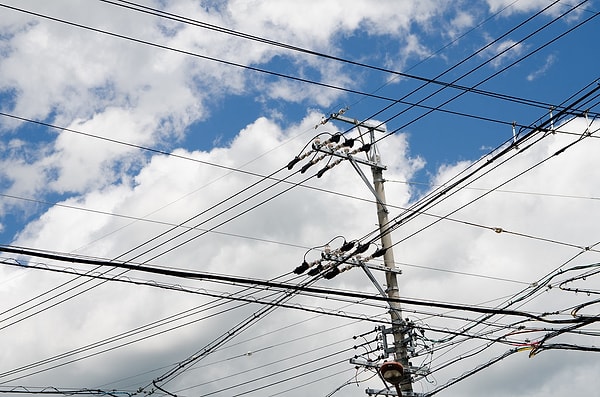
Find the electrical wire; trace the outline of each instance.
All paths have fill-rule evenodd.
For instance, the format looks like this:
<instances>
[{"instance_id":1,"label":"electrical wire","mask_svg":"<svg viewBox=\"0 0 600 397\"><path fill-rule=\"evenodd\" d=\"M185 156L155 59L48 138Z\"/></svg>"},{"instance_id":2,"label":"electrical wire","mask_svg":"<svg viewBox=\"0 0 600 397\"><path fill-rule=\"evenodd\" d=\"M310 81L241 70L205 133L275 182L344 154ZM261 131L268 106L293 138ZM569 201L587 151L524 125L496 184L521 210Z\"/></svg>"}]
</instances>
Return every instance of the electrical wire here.
<instances>
[{"instance_id":1,"label":"electrical wire","mask_svg":"<svg viewBox=\"0 0 600 397\"><path fill-rule=\"evenodd\" d=\"M115 6L173 21L188 25L202 28L244 39L318 57L393 75L397 78L400 77L423 82L427 84L435 84L460 90L511 101L547 109L553 106L547 103L516 97L454 84L456 81L449 83L438 80L440 78L483 51L509 34L543 13L561 1L556 0L536 14L499 37L481 49L467 57L441 74L431 79L416 75L380 67L308 49L253 35L179 15L155 8L142 5L131 1L119 0L114 1L108 0L98 0L102 2ZM506 6L485 21L492 19L510 6ZM438 52L460 39L460 36L442 48ZM361 93L362 96L369 97L367 93Z\"/></svg>"},{"instance_id":2,"label":"electrical wire","mask_svg":"<svg viewBox=\"0 0 600 397\"><path fill-rule=\"evenodd\" d=\"M502 315L511 315L549 323L559 324L578 323L579 319L553 320L525 312L514 311L448 303L398 298L391 298L334 289L330 288L326 289L300 284L293 284L241 277L236 277L196 271L167 269L154 266L139 266L129 263L110 262L105 260L76 257L60 253L51 253L22 248L0 245L0 252L4 252L21 255L37 257L54 260L62 262L77 263L91 265L108 266L125 269L180 278L200 280L214 280L262 286L289 291L297 291L317 293L328 295L334 295L387 302L392 301L405 304L471 312Z\"/></svg>"}]
</instances>

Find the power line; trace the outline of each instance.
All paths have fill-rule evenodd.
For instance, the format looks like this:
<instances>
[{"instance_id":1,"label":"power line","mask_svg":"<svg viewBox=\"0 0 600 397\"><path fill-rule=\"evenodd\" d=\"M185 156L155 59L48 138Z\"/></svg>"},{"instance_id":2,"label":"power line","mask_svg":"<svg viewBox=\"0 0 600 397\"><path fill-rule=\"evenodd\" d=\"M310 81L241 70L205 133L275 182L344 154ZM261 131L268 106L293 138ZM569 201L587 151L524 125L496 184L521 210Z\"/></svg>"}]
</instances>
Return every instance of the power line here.
<instances>
[{"instance_id":1,"label":"power line","mask_svg":"<svg viewBox=\"0 0 600 397\"><path fill-rule=\"evenodd\" d=\"M303 284L297 284L283 283L264 280L230 276L196 271L170 269L152 266L137 266L130 263L122 263L104 260L71 256L63 254L44 252L23 248L0 245L0 251L14 254L44 258L63 262L76 263L99 266L107 266L148 273L159 274L173 277L208 281L213 280L262 286L290 291L299 291L358 298L388 302L391 298L385 298L378 295L371 295L333 289L326 289L308 286ZM565 323L579 323L581 319L557 320L552 320L529 313L509 310L495 309L473 306L398 298L394 300L404 304L422 306L435 307L444 309L459 310L478 313L505 315L512 315L550 323L560 324Z\"/></svg>"},{"instance_id":2,"label":"power line","mask_svg":"<svg viewBox=\"0 0 600 397\"><path fill-rule=\"evenodd\" d=\"M528 104L548 109L553 105L546 103L497 93L464 86L456 85L456 81L448 83L437 79L464 63L491 45L487 45L444 72L433 78L428 78L377 66L296 46L258 36L245 33L224 27L168 12L155 8L142 5L131 1L121 0L98 0L101 2L138 12L181 23L256 42L314 56L385 73L430 84L437 84L443 86L501 99ZM528 22L530 18L493 41L492 44ZM540 15L551 6L557 4L561 0L556 0L550 5L534 16ZM508 7L507 6L493 15L497 15ZM362 96L371 96L362 92ZM396 100L391 100L395 102L402 103Z\"/></svg>"},{"instance_id":3,"label":"power line","mask_svg":"<svg viewBox=\"0 0 600 397\"><path fill-rule=\"evenodd\" d=\"M547 42L492 74L469 88L473 90L502 73L513 66L543 49L588 22L600 15L600 11L584 20ZM516 45L530 38L552 24L561 19L589 0L584 0L567 11L526 36L492 57L475 68L455 79L453 82L459 81L485 65L508 51ZM376 143L388 136L392 135L435 111L432 109L404 124L396 128L377 140ZM465 90L439 104L433 109L441 108L449 103L466 94L470 90ZM442 87L436 91L417 102L419 104L432 97L446 88ZM411 107L387 119L384 123L389 122L413 107ZM558 107L561 113L565 114L566 108ZM535 14L541 14L543 10ZM551 106L549 109L555 108Z\"/></svg>"},{"instance_id":4,"label":"power line","mask_svg":"<svg viewBox=\"0 0 600 397\"><path fill-rule=\"evenodd\" d=\"M273 76L319 86L326 88L398 103L403 103L402 100L393 99L355 90L332 85L282 73L241 64L184 50L113 32L42 14L12 6L0 4L0 6L16 11L83 29L150 46L190 56ZM329 55L310 50L301 49L297 47L293 47L299 51L311 53L318 56L375 70L431 84L435 84L467 92L488 96L513 102L517 101L528 105L547 109L555 107L551 104L496 93L465 86L456 85L455 82L449 83L415 75L408 74ZM278 42L263 39L273 46ZM184 19L191 23L189 18L179 17L182 23ZM218 28L223 31L235 32L230 29ZM100 0L114 5L118 4L104 0ZM442 110L437 106L434 110ZM142 11L144 7L135 11ZM284 45L286 48L294 46ZM410 106L419 106L419 104L414 104ZM165 15L170 13L162 13ZM204 25L210 24L200 23ZM244 34L239 35L248 36Z\"/></svg>"}]
</instances>

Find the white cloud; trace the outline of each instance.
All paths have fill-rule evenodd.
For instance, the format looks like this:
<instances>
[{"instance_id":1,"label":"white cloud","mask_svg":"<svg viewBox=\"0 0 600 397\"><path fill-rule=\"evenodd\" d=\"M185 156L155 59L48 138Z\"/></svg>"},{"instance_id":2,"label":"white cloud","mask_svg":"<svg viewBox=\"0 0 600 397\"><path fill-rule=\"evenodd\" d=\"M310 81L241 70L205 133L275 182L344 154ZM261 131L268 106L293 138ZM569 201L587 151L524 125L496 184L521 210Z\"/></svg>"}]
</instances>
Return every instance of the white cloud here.
<instances>
[{"instance_id":1,"label":"white cloud","mask_svg":"<svg viewBox=\"0 0 600 397\"><path fill-rule=\"evenodd\" d=\"M403 296L420 299L477 304L516 292L579 253L577 249L509 234L513 232L582 246L591 244L595 221L588 214L594 211L595 201L539 196L535 192L599 196L591 181L600 176L592 174L596 140L591 137L502 188L515 191L526 190L534 194L493 193L450 217L506 230L502 233L445 220L395 246L397 262L407 263L400 278ZM215 230L238 235L209 233L153 262L168 266L267 279L289 271L301 262L307 247L323 244L338 234L353 239L375 229L374 204L299 187L236 219ZM149 288L109 284L73 301L6 330L19 333L18 360L14 350L5 350L3 362L26 363L82 345L198 304L198 298ZM65 203L176 224L229 196L256 178L172 157L156 156L136 175L135 184L95 191ZM55 207L29 226L15 244L112 257L166 229L166 225L90 214ZM73 369L79 378L99 383L175 362L201 346L249 313L243 311L238 314L203 320L201 329L188 326L176 333L160 336L160 343L140 344L83 361ZM300 150L303 140L288 140L313 127L319 115L313 114L299 125L284 131L267 119L260 119L243 130L230 146L206 152L177 152L181 155L233 166L257 159L243 168L262 173L285 164ZM502 395L501 380L519 373L530 378L550 369L557 374L544 384L554 385L583 353L566 353L561 369L553 365L555 354L544 352L529 361L525 351L448 390L447 395L457 396L487 385ZM476 187L491 188L556 152L577 137L555 134L530 148L477 182ZM348 164L341 164L310 185L371 200L369 191ZM380 145L388 179L409 180L415 169L406 155L406 143L402 135L386 138ZM196 371L169 386L174 390L205 382L214 372L249 369L288 353L278 350L228 362L227 369L216 363L201 373ZM278 333L214 357L230 357L309 334L322 328L313 319L283 336ZM262 193L237 209L208 220L223 209L211 210L188 224L210 228L288 187L284 185ZM45 291L64 278L31 270L3 287L16 290L35 285L34 291ZM565 308L582 297L550 290L520 309L536 310ZM357 268L319 285L374 292L365 276ZM405 184L386 184L392 217L398 215L410 196ZM434 376L439 383L506 350L500 347ZM483 192L467 189L428 212L444 215ZM262 324L273 330L310 316L282 309ZM421 216L394 231L394 241L400 241L435 218ZM52 345L42 342L35 330L50 318L59 325L45 331L45 341L57 333L70 337ZM133 371L117 367L119 375L106 368L106 361L138 362L144 356L146 363ZM331 335L331 343L372 328L372 324L363 324ZM426 270L412 265L497 277L493 279ZM58 382L66 373L56 369L36 382ZM538 386L516 384L511 390L537 395ZM581 256L571 265L594 262L599 254L592 251ZM466 165L462 164L439 171L438 183ZM449 318L422 320L427 326L448 326ZM295 244L288 246L243 238L243 236ZM540 389L551 396L559 396L560 387ZM215 382L213 388L227 387L242 378L234 378L230 383ZM258 187L236 198L235 202L262 190ZM414 307L405 306L407 317L416 318ZM580 131L583 123L570 123L569 131ZM226 287L202 283L202 288L222 290ZM592 382L589 389L580 384L582 394L591 393L595 387ZM2 272L9 278L20 272L3 268ZM306 343L322 346L324 340L309 339ZM580 371L593 371L594 361ZM301 302L326 307L326 302ZM148 247L127 254L132 258ZM165 245L158 252L174 245L179 239ZM333 389L343 378L335 378L337 383L326 386ZM348 307L346 313L358 312L356 308ZM565 219L573 219L576 223L560 223ZM354 353L339 356L344 361ZM435 365L445 360L436 356ZM325 322L333 327L334 319ZM498 279L524 282L519 284Z\"/></svg>"},{"instance_id":2,"label":"white cloud","mask_svg":"<svg viewBox=\"0 0 600 397\"><path fill-rule=\"evenodd\" d=\"M543 65L540 65L538 69L530 73L527 77L527 81L532 81L544 75L548 70L555 62L556 60L556 56L551 54L546 59Z\"/></svg>"},{"instance_id":3,"label":"white cloud","mask_svg":"<svg viewBox=\"0 0 600 397\"><path fill-rule=\"evenodd\" d=\"M137 145L166 148L176 156L143 154L135 148L60 130L30 140L18 124L4 123L1 168L4 193L36 198L59 193L58 203L21 226L13 244L84 255L144 261L164 252L151 262L163 266L268 280L290 272L304 260L321 256L312 246L373 234L377 229L373 195L347 161L288 192L284 191L324 166L323 162L283 183L271 178L252 187L262 176L284 167L274 178L288 177L285 166L317 133L341 131L346 127L332 122L314 130L322 114L313 110L296 123L285 120L278 109L266 109L271 118L257 116L214 148L202 150L182 147L190 125L209 118L215 102L232 95L249 94L245 100L331 106L341 99L340 93L273 80L234 68L44 21L34 23L22 14L7 11L1 26L0 89L8 99L2 109L22 116L47 120L71 129ZM556 268L598 262L596 249L584 250L597 242L595 217L598 193L597 139L589 137L538 167L419 233L415 232L481 195L481 188L493 188L579 138L561 133L550 135L490 173L473 184L479 189L465 189L392 232L403 297L492 307ZM93 283L80 285L69 276L31 269L2 266L0 291L5 312L0 315L0 331L7 344L0 352L0 381L13 385L137 389L252 314L260 305L217 304L215 298L150 287L110 282L86 291ZM267 395L290 388L292 396L326 394L357 374L347 359L377 346L378 341L353 349L377 322L357 322L300 310L280 309L166 387L171 391L204 384L177 395L206 394L304 363L308 366L221 393L228 396L272 381L278 383L254 395ZM231 1L227 3L175 2L168 11L241 31L342 56L337 40L357 32L399 39L398 54L425 56L427 45L411 30L411 23L436 29L436 17L447 11L448 2L367 2ZM330 84L348 86L362 78L340 66L189 26L182 27L97 3L86 4L86 13L69 1L15 2L11 4L209 56L259 66L283 60L300 75L317 76ZM529 358L523 351L443 392L447 396L498 395L558 396L565 393L563 378L580 377L572 391L579 395L594 395L598 365L589 353L555 351ZM136 337L173 330L45 372L31 374L37 367L10 375L4 373L162 319L166 320ZM429 390L447 381L505 351L509 346L498 346L461 361L457 357L484 342L474 339L417 362L433 368L447 361L453 364L414 385L416 390ZM408 137L397 132L378 143L389 180L409 181L424 165L424 159L410 155ZM362 318L388 318L385 308L304 296L290 302L299 309L329 310ZM422 326L462 331L462 317L474 318L476 314L404 305L404 315ZM513 307L536 313L575 306L587 297L551 288ZM109 274L123 280L162 282L219 295L238 289L230 285L168 278L132 272L120 276L114 269ZM318 286L377 293L361 269L354 269ZM401 215L415 193L409 184L385 184L391 219ZM382 388L380 380L371 373L356 376L367 381L341 389L348 395L363 396L365 387ZM471 163L467 161L430 170L437 186ZM556 339L581 344L593 344L593 337L575 334ZM456 29L473 25L472 15L461 13L453 20ZM447 332L425 331L431 345L439 347ZM79 357L134 340L126 335L121 340L75 355ZM524 48L518 45L497 60L498 65L521 54ZM303 378L293 376L327 364L331 368ZM49 308L57 299L43 301L60 292L73 298ZM479 334L508 318L499 317L473 331ZM581 119L564 126L576 134L585 128ZM515 44L506 40L491 52L496 55ZM541 337L538 323L532 323L532 339ZM598 282L592 277L581 284L597 289ZM254 297L271 299L269 290L254 293ZM237 173L209 163L245 170ZM3 200L2 214L14 207ZM516 2L522 11L533 2ZM310 363L331 354L334 358Z\"/></svg>"},{"instance_id":4,"label":"white cloud","mask_svg":"<svg viewBox=\"0 0 600 397\"><path fill-rule=\"evenodd\" d=\"M559 2L552 4L543 0L526 0L522 1L500 0L487 0L491 12L495 13L502 10L500 15L505 16L525 12L536 12L545 8L547 8L546 13L553 16L560 15L576 5L577 4L567 4ZM578 7L572 14L575 14L570 18L577 18L583 11L582 7Z\"/></svg>"},{"instance_id":5,"label":"white cloud","mask_svg":"<svg viewBox=\"0 0 600 397\"><path fill-rule=\"evenodd\" d=\"M524 44L516 42L512 40L506 40L489 47L486 53L489 53L493 59L490 64L495 68L499 68L505 65L519 57L524 52L527 47Z\"/></svg>"}]
</instances>

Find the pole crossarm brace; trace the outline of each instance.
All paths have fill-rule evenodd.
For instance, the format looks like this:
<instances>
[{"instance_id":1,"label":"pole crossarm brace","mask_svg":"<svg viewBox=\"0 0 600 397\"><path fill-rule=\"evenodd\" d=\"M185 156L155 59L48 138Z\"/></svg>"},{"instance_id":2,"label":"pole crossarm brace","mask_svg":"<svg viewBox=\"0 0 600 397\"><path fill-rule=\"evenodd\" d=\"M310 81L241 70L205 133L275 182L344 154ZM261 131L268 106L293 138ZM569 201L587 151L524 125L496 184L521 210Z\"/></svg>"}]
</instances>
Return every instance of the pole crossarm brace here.
<instances>
[{"instance_id":1,"label":"pole crossarm brace","mask_svg":"<svg viewBox=\"0 0 600 397\"><path fill-rule=\"evenodd\" d=\"M365 183L385 212L388 213L387 208L384 203L378 195L368 179L364 173L358 165L358 163L362 164L367 165L373 168L386 169L386 167L379 164L375 162L367 160L358 159L351 155L346 153L341 153L326 147L313 146L314 150L323 153L349 160L351 164Z\"/></svg>"},{"instance_id":2,"label":"pole crossarm brace","mask_svg":"<svg viewBox=\"0 0 600 397\"><path fill-rule=\"evenodd\" d=\"M377 201L380 205L384 212L389 213L389 211L386 206L385 202L379 196L376 191L358 165L356 160L355 160L353 156L348 156L351 164L355 169L361 178L375 197Z\"/></svg>"},{"instance_id":3,"label":"pole crossarm brace","mask_svg":"<svg viewBox=\"0 0 600 397\"><path fill-rule=\"evenodd\" d=\"M360 263L361 266L367 276L371 281L374 285L382 297L387 298L389 297L383 288L379 283L370 270L364 263ZM393 305L390 305L390 309L394 311Z\"/></svg>"}]
</instances>

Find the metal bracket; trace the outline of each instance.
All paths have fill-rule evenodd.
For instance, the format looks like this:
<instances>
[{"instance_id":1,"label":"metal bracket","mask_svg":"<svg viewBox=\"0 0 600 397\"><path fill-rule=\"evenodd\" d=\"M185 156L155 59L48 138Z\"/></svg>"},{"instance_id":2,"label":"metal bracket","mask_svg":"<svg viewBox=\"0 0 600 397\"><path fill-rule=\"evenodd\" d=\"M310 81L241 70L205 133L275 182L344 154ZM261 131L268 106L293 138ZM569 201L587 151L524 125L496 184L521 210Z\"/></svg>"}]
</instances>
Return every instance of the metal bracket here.
<instances>
[{"instance_id":1,"label":"metal bracket","mask_svg":"<svg viewBox=\"0 0 600 397\"><path fill-rule=\"evenodd\" d=\"M362 262L360 262L360 265L362 269L363 269L367 276L372 282L383 298L387 299L389 297L388 296L382 287L374 276L369 268Z\"/></svg>"},{"instance_id":2,"label":"metal bracket","mask_svg":"<svg viewBox=\"0 0 600 397\"><path fill-rule=\"evenodd\" d=\"M369 388L365 390L365 393L370 396L398 396L398 394L395 390L389 389L385 389L377 390ZM402 392L402 396L405 397L421 397L425 395L421 393L417 393L411 392L413 393Z\"/></svg>"},{"instance_id":3,"label":"metal bracket","mask_svg":"<svg viewBox=\"0 0 600 397\"><path fill-rule=\"evenodd\" d=\"M352 156L348 156L349 159L351 164L355 169L361 178L375 197L377 201L378 202L385 213L389 213L389 212L385 204L379 197L376 192L374 188L369 181L366 176L360 168L356 162L356 161Z\"/></svg>"}]
</instances>

